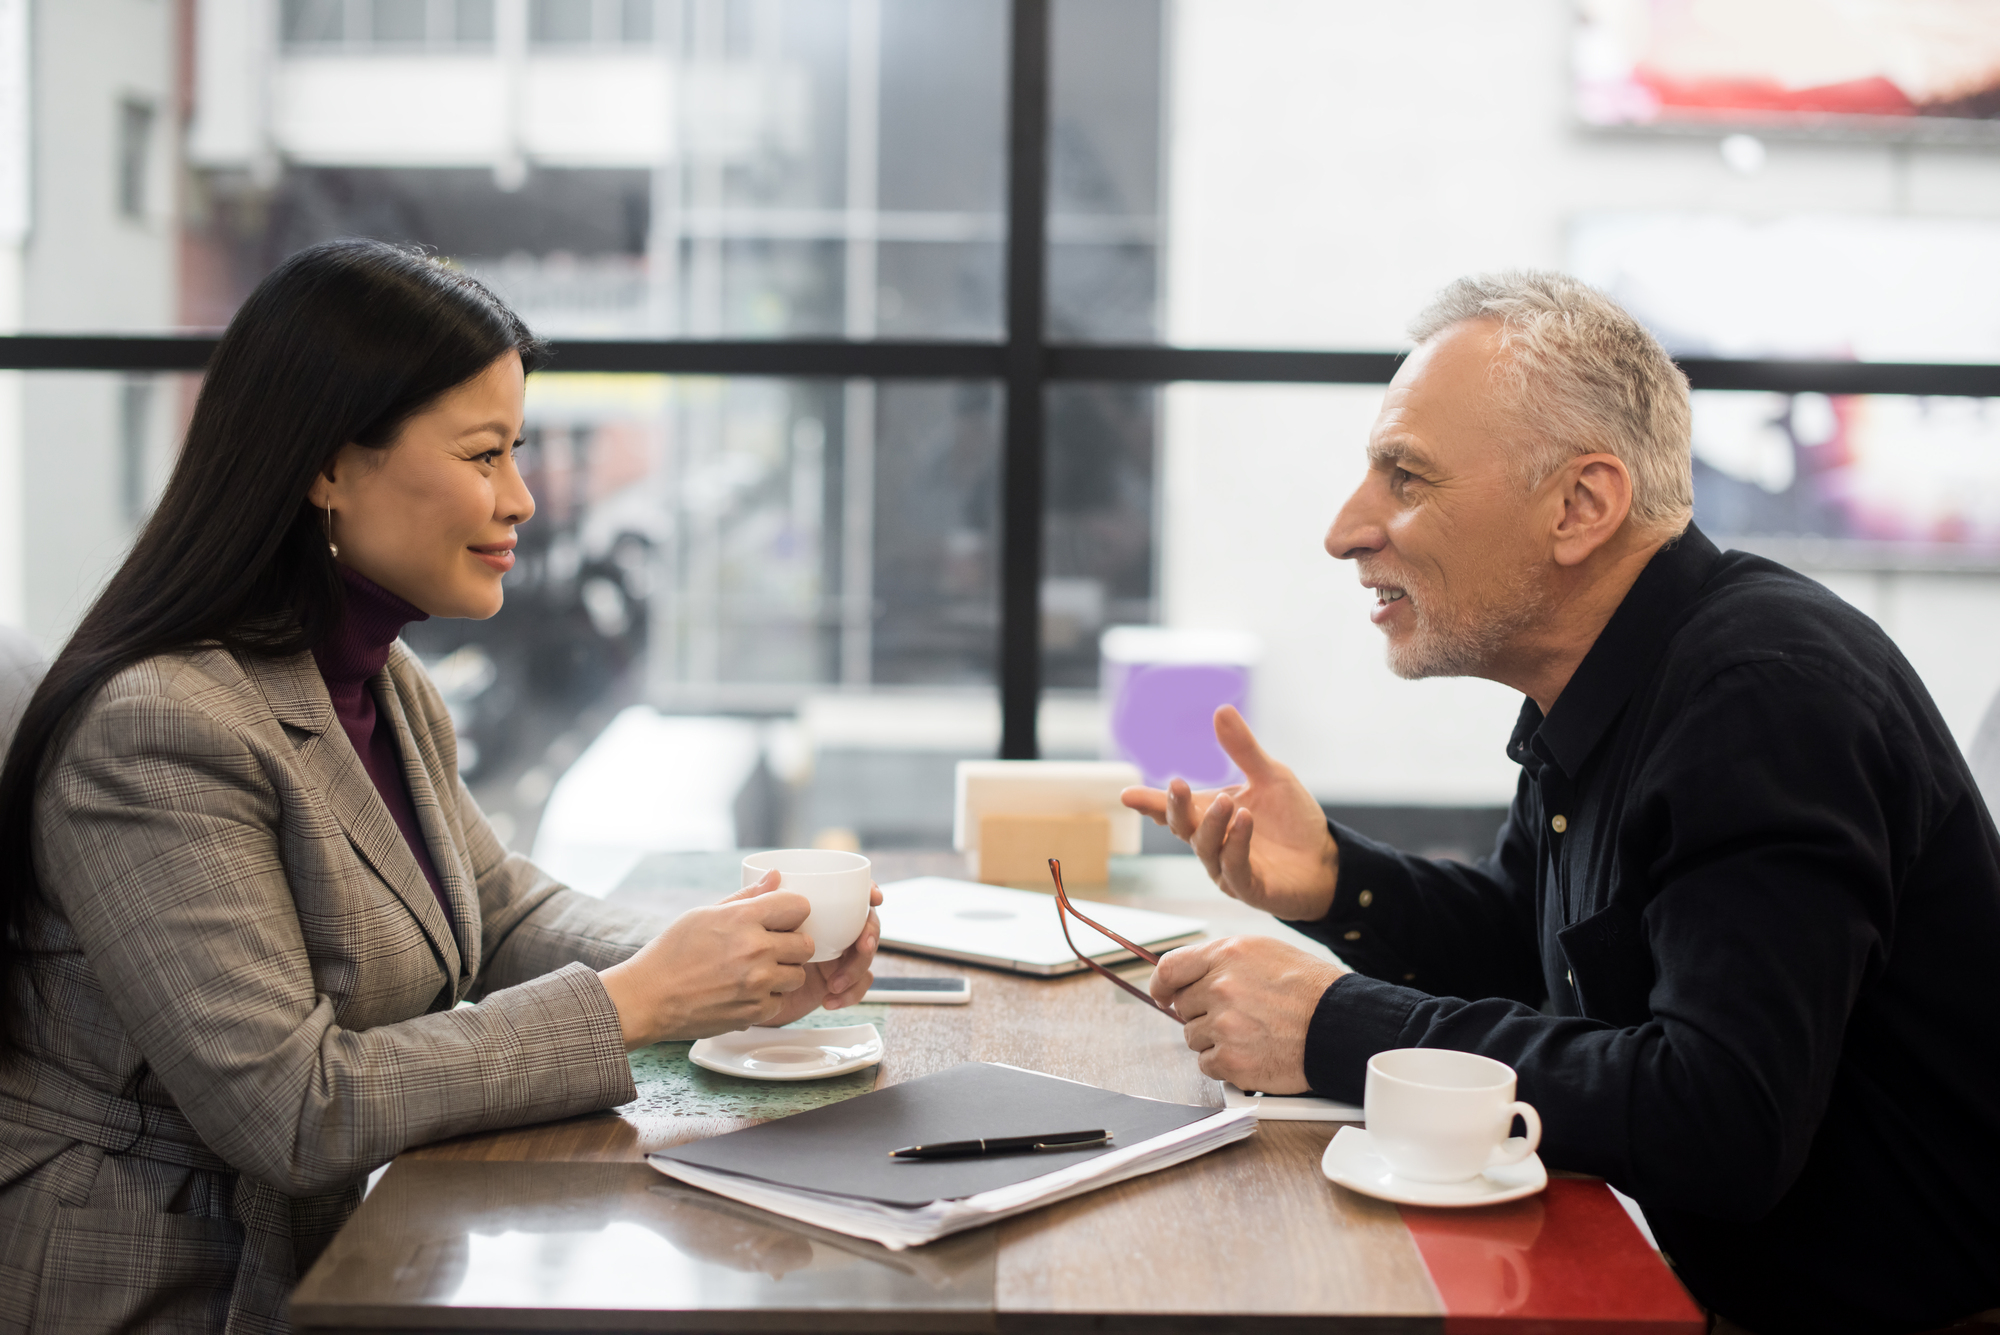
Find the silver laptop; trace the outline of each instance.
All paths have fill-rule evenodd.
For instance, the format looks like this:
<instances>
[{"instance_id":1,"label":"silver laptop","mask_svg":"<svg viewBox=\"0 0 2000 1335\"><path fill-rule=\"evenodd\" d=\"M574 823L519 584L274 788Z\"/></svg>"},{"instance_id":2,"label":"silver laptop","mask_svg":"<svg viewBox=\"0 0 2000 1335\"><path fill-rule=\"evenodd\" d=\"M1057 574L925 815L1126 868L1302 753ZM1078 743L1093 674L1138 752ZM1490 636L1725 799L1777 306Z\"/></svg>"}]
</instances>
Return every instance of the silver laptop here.
<instances>
[{"instance_id":1,"label":"silver laptop","mask_svg":"<svg viewBox=\"0 0 2000 1335\"><path fill-rule=\"evenodd\" d=\"M882 885L882 947L1028 974L1054 976L1085 970L1065 940L1053 895L937 877L921 877ZM1207 928L1203 920L1095 902L1077 902L1079 910L1149 950L1163 951L1198 940ZM1103 965L1133 960L1133 954L1082 923L1070 922L1077 946Z\"/></svg>"}]
</instances>

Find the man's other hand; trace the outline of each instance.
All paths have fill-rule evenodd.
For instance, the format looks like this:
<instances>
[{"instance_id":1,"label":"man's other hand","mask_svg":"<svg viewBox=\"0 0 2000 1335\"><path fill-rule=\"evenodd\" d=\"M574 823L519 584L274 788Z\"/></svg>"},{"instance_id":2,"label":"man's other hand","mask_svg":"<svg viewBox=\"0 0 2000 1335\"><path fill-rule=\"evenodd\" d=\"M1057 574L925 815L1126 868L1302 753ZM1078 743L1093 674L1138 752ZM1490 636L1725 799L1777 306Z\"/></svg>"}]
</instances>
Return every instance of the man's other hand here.
<instances>
[{"instance_id":1,"label":"man's other hand","mask_svg":"<svg viewBox=\"0 0 2000 1335\"><path fill-rule=\"evenodd\" d=\"M1199 1069L1206 1075L1242 1089L1292 1095L1308 1091L1304 1063L1308 1027L1322 993L1345 971L1282 941L1263 937L1233 937L1172 951L1163 957L1151 981L1151 996L1170 1007L1185 1021L1186 1044L1199 1055Z\"/></svg>"},{"instance_id":2,"label":"man's other hand","mask_svg":"<svg viewBox=\"0 0 2000 1335\"><path fill-rule=\"evenodd\" d=\"M1246 778L1243 784L1195 793L1184 780L1174 779L1166 791L1135 786L1122 792L1123 804L1147 815L1190 845L1218 886L1234 898L1285 919L1316 922L1331 909L1338 867L1338 850L1321 807L1289 768L1269 757L1235 708L1223 705L1213 716L1217 740Z\"/></svg>"}]
</instances>

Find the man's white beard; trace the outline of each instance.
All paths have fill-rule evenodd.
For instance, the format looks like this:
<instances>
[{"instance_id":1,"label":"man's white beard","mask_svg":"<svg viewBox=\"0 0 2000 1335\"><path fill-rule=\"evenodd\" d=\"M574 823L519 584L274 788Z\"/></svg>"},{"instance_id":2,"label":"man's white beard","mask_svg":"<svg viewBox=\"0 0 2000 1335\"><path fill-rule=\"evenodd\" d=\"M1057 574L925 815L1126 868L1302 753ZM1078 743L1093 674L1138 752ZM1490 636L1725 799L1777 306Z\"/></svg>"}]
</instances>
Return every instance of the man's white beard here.
<instances>
[{"instance_id":1,"label":"man's white beard","mask_svg":"<svg viewBox=\"0 0 2000 1335\"><path fill-rule=\"evenodd\" d=\"M1483 676L1518 633L1541 618L1550 600L1547 587L1524 570L1509 578L1490 604L1480 608L1438 603L1429 590L1405 585L1415 624L1409 636L1400 643L1392 638L1387 647L1387 664L1398 677L1411 680L1436 677Z\"/></svg>"}]
</instances>

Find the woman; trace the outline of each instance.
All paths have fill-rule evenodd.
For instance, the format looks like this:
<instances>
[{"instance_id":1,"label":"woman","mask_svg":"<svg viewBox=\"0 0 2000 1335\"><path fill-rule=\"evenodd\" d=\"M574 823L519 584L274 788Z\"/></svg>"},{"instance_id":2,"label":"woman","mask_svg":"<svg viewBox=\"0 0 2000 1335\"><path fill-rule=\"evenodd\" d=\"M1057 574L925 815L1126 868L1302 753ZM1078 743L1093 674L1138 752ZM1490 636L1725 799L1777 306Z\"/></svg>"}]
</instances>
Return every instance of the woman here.
<instances>
[{"instance_id":1,"label":"woman","mask_svg":"<svg viewBox=\"0 0 2000 1335\"><path fill-rule=\"evenodd\" d=\"M337 242L293 256L252 294L219 344L160 508L35 693L0 774L0 904L8 927L0 995L0 1329L283 1330L288 1290L356 1204L364 1175L409 1144L604 1108L633 1098L626 1051L853 1003L869 986L876 922L839 961L810 966L804 900L766 884L668 923L569 893L501 845L457 775L454 733L441 699L396 633L424 616L489 617L499 609L517 527L534 512L515 462L525 378L543 352L518 319L475 282L433 261L373 242Z\"/></svg>"}]
</instances>

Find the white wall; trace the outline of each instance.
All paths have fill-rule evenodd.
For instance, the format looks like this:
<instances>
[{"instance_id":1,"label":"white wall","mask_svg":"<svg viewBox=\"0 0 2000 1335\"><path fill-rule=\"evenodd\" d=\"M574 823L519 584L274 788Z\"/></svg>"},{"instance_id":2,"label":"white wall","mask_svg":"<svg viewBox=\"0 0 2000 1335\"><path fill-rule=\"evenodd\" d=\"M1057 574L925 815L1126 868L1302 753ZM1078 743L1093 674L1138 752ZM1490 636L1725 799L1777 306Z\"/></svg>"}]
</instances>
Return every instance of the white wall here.
<instances>
[{"instance_id":1,"label":"white wall","mask_svg":"<svg viewBox=\"0 0 2000 1335\"><path fill-rule=\"evenodd\" d=\"M1728 169L1711 137L1595 134L1575 128L1568 105L1570 6L1565 0L1417 0L1390 6L1351 0L1175 0L1171 68L1169 327L1173 341L1200 345L1406 347L1401 328L1439 285L1464 272L1515 266L1562 267L1570 221L1582 211L1696 209L1769 217L1812 211L2000 219L2000 154L1968 148L1771 141L1764 170L1748 177ZM1177 386L1167 394L1162 592L1169 624L1250 629L1268 644L1254 703L1262 734L1325 799L1352 802L1501 802L1512 792L1514 770L1500 754L1520 698L1487 682L1402 683L1389 674L1352 571L1319 550L1324 529L1361 474L1360 447L1380 394L1374 389ZM2000 579L1975 574L1827 576L1898 639L1963 741L2000 683Z\"/></svg>"},{"instance_id":2,"label":"white wall","mask_svg":"<svg viewBox=\"0 0 2000 1335\"><path fill-rule=\"evenodd\" d=\"M175 321L175 125L173 0L38 0L33 9L33 218L23 260L22 324L39 332L160 331ZM21 408L25 626L50 651L59 645L129 544L133 529L122 499L121 376L39 373L23 377ZM128 97L154 105L146 217L125 219L118 208L117 159L120 105ZM173 417L170 382L162 381L153 398L149 452L156 454Z\"/></svg>"}]
</instances>

